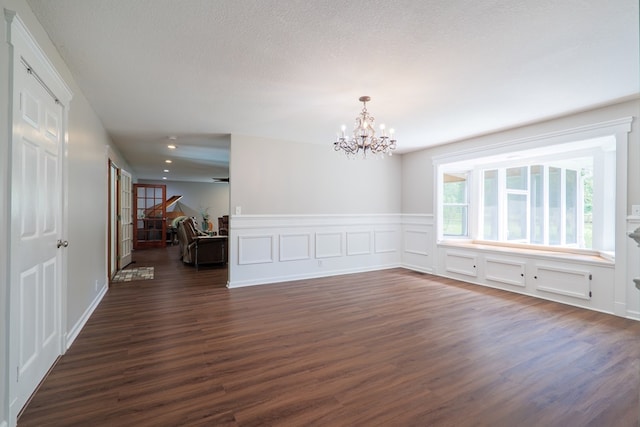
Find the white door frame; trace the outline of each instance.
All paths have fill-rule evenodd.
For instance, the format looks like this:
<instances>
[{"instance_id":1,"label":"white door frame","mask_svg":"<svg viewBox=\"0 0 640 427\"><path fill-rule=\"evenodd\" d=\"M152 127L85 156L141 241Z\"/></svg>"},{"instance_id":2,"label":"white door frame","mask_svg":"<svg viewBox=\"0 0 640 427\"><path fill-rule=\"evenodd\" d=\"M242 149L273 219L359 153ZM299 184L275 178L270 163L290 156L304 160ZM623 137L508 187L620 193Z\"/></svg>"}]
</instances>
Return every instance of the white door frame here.
<instances>
[{"instance_id":1,"label":"white door frame","mask_svg":"<svg viewBox=\"0 0 640 427\"><path fill-rule=\"evenodd\" d=\"M118 248L119 261L118 268L122 269L132 262L133 234L133 220L132 213L133 199L133 194L132 190L133 186L131 174L120 167L119 172L120 181L118 197L120 208L119 212L120 218L119 224L120 224Z\"/></svg>"},{"instance_id":2,"label":"white door frame","mask_svg":"<svg viewBox=\"0 0 640 427\"><path fill-rule=\"evenodd\" d=\"M34 76L57 100L61 106L62 112L62 152L60 157L61 177L61 207L60 234L57 239L66 240L68 225L68 182L67 161L68 137L68 110L73 94L40 47L23 22L16 13L5 9L4 13L8 28L7 39L10 49L9 65L7 70L10 84L9 97L12 106L10 112L12 119L17 112L13 110L14 88L14 71L25 62L38 71ZM17 416L21 408L16 407L17 389L17 378L15 354L11 349L18 333L15 320L9 314L8 318L7 339L9 357L6 363L7 381L5 386L8 391L5 404L8 409L8 422L10 427L15 426L17 422ZM67 251L61 251L60 271L59 278L60 282L58 304L58 320L60 327L60 350L62 354L66 351L67 276ZM11 313L10 302L12 298L12 286L9 282L7 300L7 313ZM10 204L12 188L11 174L9 170L9 190L8 199ZM12 137L9 145L11 149L15 135L12 130ZM9 227L17 226L12 223L9 217ZM9 257L11 260L11 247L9 247ZM9 160L9 169L13 168ZM13 262L9 260L9 269ZM13 127L13 118L10 123Z\"/></svg>"},{"instance_id":3,"label":"white door frame","mask_svg":"<svg viewBox=\"0 0 640 427\"><path fill-rule=\"evenodd\" d=\"M109 166L108 175L109 179L108 188L109 188L108 195L108 229L109 234L107 239L108 243L109 265L108 264L109 274L109 282L121 267L119 261L120 255L120 241L119 234L120 222L118 218L119 212L119 187L118 183L119 179L120 169L115 162L109 159Z\"/></svg>"}]
</instances>

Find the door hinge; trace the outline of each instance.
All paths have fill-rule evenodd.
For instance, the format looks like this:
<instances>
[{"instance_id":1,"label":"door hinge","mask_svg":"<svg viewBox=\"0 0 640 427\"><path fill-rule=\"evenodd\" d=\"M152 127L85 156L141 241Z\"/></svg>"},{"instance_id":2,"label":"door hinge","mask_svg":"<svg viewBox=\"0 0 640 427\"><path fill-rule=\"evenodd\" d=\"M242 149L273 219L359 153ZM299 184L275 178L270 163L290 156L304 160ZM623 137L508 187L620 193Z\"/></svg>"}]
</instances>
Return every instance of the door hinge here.
<instances>
[{"instance_id":1,"label":"door hinge","mask_svg":"<svg viewBox=\"0 0 640 427\"><path fill-rule=\"evenodd\" d=\"M20 372L19 366L16 366L16 382L19 382Z\"/></svg>"},{"instance_id":2,"label":"door hinge","mask_svg":"<svg viewBox=\"0 0 640 427\"><path fill-rule=\"evenodd\" d=\"M589 274L589 280L592 280L592 274Z\"/></svg>"},{"instance_id":3,"label":"door hinge","mask_svg":"<svg viewBox=\"0 0 640 427\"><path fill-rule=\"evenodd\" d=\"M591 299L592 295L592 291L589 291L589 296Z\"/></svg>"}]
</instances>

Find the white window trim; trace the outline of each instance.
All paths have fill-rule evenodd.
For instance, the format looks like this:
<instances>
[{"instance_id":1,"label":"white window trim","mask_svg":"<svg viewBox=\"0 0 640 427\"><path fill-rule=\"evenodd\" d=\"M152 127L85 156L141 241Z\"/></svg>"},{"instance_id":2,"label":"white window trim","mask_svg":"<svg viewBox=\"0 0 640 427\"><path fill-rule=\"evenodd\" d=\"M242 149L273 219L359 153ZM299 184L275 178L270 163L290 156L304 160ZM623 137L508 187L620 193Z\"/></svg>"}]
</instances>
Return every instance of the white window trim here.
<instances>
[{"instance_id":1,"label":"white window trim","mask_svg":"<svg viewBox=\"0 0 640 427\"><path fill-rule=\"evenodd\" d=\"M479 158L539 148L549 147L579 140L588 140L603 137L614 137L616 147L616 168L615 177L608 177L616 181L615 204L615 232L611 234L615 244L614 255L618 250L622 253L627 241L623 240L625 229L625 221L627 213L627 174L628 134L631 130L632 116L617 119L515 140L505 141L473 148L469 148L434 156L433 160L434 181L437 187L434 193L434 206L437 210L435 219L437 232L436 243L443 244L457 239L443 238L442 229L442 207L439 202L442 198L442 167L448 164L466 161ZM469 199L470 205L468 211L469 217L477 218L479 212L478 203L479 192L471 191ZM468 230L470 236L477 236L476 221L469 221ZM611 251L589 251L594 254L609 259L613 257ZM550 252L563 252L547 246L538 248ZM467 238L457 240L472 244L478 242ZM469 181L474 179L475 173L469 175ZM566 256L570 256L574 251L569 251ZM471 181L468 186L474 185Z\"/></svg>"}]
</instances>

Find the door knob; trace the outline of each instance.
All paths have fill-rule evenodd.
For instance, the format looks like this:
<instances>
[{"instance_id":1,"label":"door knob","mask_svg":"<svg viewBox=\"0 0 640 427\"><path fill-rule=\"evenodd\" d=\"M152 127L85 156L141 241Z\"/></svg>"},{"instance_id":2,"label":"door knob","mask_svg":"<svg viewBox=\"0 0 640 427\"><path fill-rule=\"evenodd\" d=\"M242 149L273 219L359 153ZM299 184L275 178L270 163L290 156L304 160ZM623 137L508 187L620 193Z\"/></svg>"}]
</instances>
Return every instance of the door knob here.
<instances>
[{"instance_id":1,"label":"door knob","mask_svg":"<svg viewBox=\"0 0 640 427\"><path fill-rule=\"evenodd\" d=\"M68 247L68 241L58 240L57 243L57 248L64 247Z\"/></svg>"}]
</instances>

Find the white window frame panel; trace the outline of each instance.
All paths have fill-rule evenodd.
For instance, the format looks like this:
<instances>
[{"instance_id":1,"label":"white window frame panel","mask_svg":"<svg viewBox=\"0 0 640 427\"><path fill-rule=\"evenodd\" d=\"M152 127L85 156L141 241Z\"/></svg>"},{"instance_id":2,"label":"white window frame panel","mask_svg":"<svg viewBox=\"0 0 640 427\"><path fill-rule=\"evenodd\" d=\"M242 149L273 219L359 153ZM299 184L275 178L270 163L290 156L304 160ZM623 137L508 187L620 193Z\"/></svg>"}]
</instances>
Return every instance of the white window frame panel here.
<instances>
[{"instance_id":1,"label":"white window frame panel","mask_svg":"<svg viewBox=\"0 0 640 427\"><path fill-rule=\"evenodd\" d=\"M472 178L472 171L467 170L443 169L443 171L438 174L437 186L438 200L444 200L443 196L444 182L443 178L445 174L453 174L466 175L466 204L454 203L441 203L437 206L439 214L438 215L442 220L439 222L438 235L441 239L450 240L468 239L475 234L473 224L475 222L470 219L475 217L471 211L473 204L471 199L474 192L470 191L474 182ZM467 210L466 227L466 235L457 236L453 235L444 235L444 225L443 221L444 215L444 205L449 206L466 206Z\"/></svg>"}]
</instances>

